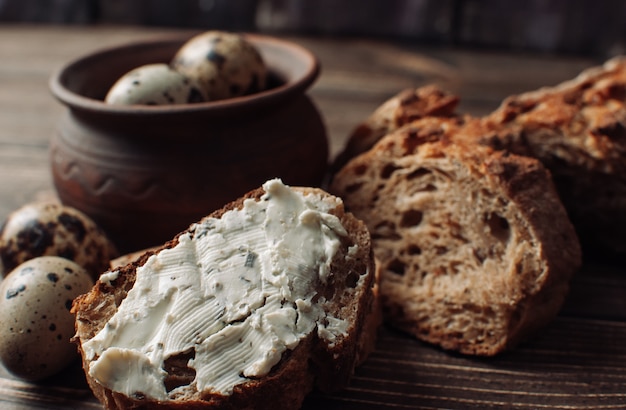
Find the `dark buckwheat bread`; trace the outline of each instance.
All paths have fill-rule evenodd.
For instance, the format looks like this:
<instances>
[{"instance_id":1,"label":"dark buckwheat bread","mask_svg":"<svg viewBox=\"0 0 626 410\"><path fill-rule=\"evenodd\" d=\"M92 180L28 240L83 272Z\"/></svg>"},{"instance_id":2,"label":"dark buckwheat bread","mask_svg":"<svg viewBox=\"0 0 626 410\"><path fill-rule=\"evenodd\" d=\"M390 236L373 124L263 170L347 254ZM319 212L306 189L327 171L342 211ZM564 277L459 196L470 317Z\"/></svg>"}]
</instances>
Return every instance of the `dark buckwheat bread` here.
<instances>
[{"instance_id":1,"label":"dark buckwheat bread","mask_svg":"<svg viewBox=\"0 0 626 410\"><path fill-rule=\"evenodd\" d=\"M427 118L415 121L384 137L370 150L354 158L335 175L329 191L343 198L347 209L365 222L370 230L374 251L381 270L381 299L385 321L425 341L466 354L493 355L513 346L550 321L557 313L568 290L569 279L581 264L581 254L576 234L558 197L549 174L539 161L478 145L462 136L462 128L471 134L478 125L474 119Z\"/></svg>"},{"instance_id":2,"label":"dark buckwheat bread","mask_svg":"<svg viewBox=\"0 0 626 410\"><path fill-rule=\"evenodd\" d=\"M556 187L583 244L584 251L591 250L595 253L621 255L626 254L626 237L622 233L626 228L626 58L621 57L608 60L604 65L586 70L575 78L554 87L549 87L507 98L496 111L483 119L486 130L506 130L505 134L501 132L484 133L481 137L481 143L520 154L537 158L551 171Z\"/></svg>"},{"instance_id":3,"label":"dark buckwheat bread","mask_svg":"<svg viewBox=\"0 0 626 410\"><path fill-rule=\"evenodd\" d=\"M108 283L99 281L90 292L75 301L72 310L76 315L77 334L74 338L83 357L83 365L90 386L97 398L109 409L192 409L201 408L230 409L298 409L306 395L315 388L325 391L337 390L346 386L353 372L355 365L363 361L374 345L375 334L381 317L376 310L378 305L376 300L377 284L369 233L365 225L351 214L344 211L343 204L325 192L314 188L292 188L307 195L318 195L321 201L332 200L336 206L329 212L339 218L348 235L341 238L341 244L331 264L331 275L326 283L317 282L318 303L322 303L325 311L337 317L348 321L347 335L339 337L332 346L320 338L315 331L300 341L293 350L288 350L266 376L251 379L234 387L232 394L226 395L217 394L209 390L196 391L193 381L194 375L189 373L188 358L184 355L168 359L166 383L184 387L175 397L161 401L143 397L130 397L105 387L88 375L90 361L85 357L82 345L97 334L114 314L135 283L136 269L145 263L151 255L173 247L177 244L182 233L159 249L149 251L133 262L120 268L118 277ZM241 209L244 199L249 198L260 201L265 191L260 188L208 216L214 218L221 218L228 210ZM193 224L188 232L194 233Z\"/></svg>"}]
</instances>

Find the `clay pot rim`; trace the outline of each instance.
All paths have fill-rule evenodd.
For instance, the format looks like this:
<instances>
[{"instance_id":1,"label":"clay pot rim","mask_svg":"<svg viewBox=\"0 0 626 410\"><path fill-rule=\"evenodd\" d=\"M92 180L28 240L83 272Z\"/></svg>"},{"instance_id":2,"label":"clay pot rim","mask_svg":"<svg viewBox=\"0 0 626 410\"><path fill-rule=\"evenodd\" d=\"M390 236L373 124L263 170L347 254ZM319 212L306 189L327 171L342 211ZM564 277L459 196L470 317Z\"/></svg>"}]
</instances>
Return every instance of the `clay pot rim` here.
<instances>
[{"instance_id":1,"label":"clay pot rim","mask_svg":"<svg viewBox=\"0 0 626 410\"><path fill-rule=\"evenodd\" d=\"M320 72L320 63L316 56L306 48L290 41L271 36L253 33L241 33L249 41L258 48L261 53L273 49L291 59L277 60L265 60L270 72L280 72L283 83L273 88L249 95L209 102L154 106L146 105L132 105L124 106L107 104L102 100L82 95L72 90L68 84L74 73L81 73L83 68L115 56L119 53L138 49L179 46L192 37L189 35L178 35L149 40L130 42L120 45L100 49L77 58L67 63L51 75L49 82L49 87L54 97L72 109L104 114L136 116L138 117L160 115L201 114L221 114L246 108L264 107L301 93L314 83ZM301 67L294 69L290 62L294 62Z\"/></svg>"}]
</instances>

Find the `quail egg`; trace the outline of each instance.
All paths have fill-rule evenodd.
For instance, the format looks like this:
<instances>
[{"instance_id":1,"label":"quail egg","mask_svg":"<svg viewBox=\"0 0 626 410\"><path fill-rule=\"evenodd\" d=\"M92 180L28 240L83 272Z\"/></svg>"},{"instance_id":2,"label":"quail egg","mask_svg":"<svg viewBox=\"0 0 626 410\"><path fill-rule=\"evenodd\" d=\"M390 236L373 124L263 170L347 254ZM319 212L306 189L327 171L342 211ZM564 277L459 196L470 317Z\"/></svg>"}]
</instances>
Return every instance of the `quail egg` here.
<instances>
[{"instance_id":1,"label":"quail egg","mask_svg":"<svg viewBox=\"0 0 626 410\"><path fill-rule=\"evenodd\" d=\"M3 267L3 275L25 261L40 256L60 256L74 261L88 271L95 279L108 268L110 260L118 255L116 248L103 231L97 226L95 222L83 213L73 208L55 202L47 201L27 204L11 213L0 230L0 257Z\"/></svg>"},{"instance_id":2,"label":"quail egg","mask_svg":"<svg viewBox=\"0 0 626 410\"><path fill-rule=\"evenodd\" d=\"M10 272L0 284L0 359L8 371L21 378L33 381L48 377L64 369L78 357L76 348L70 341L75 332L75 320L70 310L74 299L90 290L94 283L87 271L70 260L54 256L45 256L32 259L20 265Z\"/></svg>"},{"instance_id":3,"label":"quail egg","mask_svg":"<svg viewBox=\"0 0 626 410\"><path fill-rule=\"evenodd\" d=\"M163 63L157 63L140 66L130 71L117 80L108 92L105 98L106 103L117 105L155 105L180 104L202 102L207 100L207 96L196 82Z\"/></svg>"},{"instance_id":4,"label":"quail egg","mask_svg":"<svg viewBox=\"0 0 626 410\"><path fill-rule=\"evenodd\" d=\"M241 96L261 91L266 88L267 69L261 55L256 48L241 35L220 31L209 31L191 38L178 50L171 63L175 69L191 78L196 79L204 88L210 100L216 100Z\"/></svg>"}]
</instances>

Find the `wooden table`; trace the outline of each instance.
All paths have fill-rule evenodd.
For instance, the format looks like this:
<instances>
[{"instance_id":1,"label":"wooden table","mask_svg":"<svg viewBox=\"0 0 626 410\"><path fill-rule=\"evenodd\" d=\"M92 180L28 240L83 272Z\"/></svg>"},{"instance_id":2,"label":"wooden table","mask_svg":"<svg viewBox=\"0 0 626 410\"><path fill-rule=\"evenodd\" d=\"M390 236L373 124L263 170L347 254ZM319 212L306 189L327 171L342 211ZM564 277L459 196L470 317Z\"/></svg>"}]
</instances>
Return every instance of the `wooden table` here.
<instances>
[{"instance_id":1,"label":"wooden table","mask_svg":"<svg viewBox=\"0 0 626 410\"><path fill-rule=\"evenodd\" d=\"M304 408L351 409L430 408L609 409L626 408L626 272L619 266L586 265L573 279L571 292L558 318L529 341L512 351L493 358L466 357L445 352L384 327L380 331L377 349L356 374L347 390L331 396L312 395ZM339 151L352 128L388 97L406 87L437 83L462 97L461 110L473 114L484 114L495 108L505 95L559 82L600 61L584 58L471 51L404 45L365 39L292 38L312 50L322 60L322 75L309 92L326 120L333 156ZM51 97L46 83L52 72L71 59L101 47L157 36L166 30L125 27L48 27L2 26L0 30L0 218L4 219L10 211L29 201L54 196L48 163L48 141L64 108ZM87 409L100 407L87 388L79 366L73 366L61 375L45 382L32 384L17 380L0 368L0 409L52 408L57 409Z\"/></svg>"}]
</instances>

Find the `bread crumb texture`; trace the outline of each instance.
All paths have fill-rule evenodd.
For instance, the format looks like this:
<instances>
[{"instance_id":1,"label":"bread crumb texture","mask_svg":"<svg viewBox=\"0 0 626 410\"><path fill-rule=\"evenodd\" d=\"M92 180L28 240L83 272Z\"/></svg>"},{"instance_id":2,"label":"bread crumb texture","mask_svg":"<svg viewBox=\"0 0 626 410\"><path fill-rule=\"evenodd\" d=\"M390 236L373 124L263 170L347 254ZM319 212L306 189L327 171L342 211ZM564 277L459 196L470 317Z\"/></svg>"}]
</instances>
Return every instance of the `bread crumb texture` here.
<instances>
[{"instance_id":1,"label":"bread crumb texture","mask_svg":"<svg viewBox=\"0 0 626 410\"><path fill-rule=\"evenodd\" d=\"M415 121L384 137L371 149L353 159L335 175L330 191L344 199L347 209L366 222L371 234L375 253L381 268L381 293L386 321L425 341L468 354L493 355L513 346L555 316L566 294L570 276L579 267L581 256L576 234L556 193L549 174L539 161L481 146L470 138L463 138L459 130L473 127L469 119L427 118Z\"/></svg>"}]
</instances>

